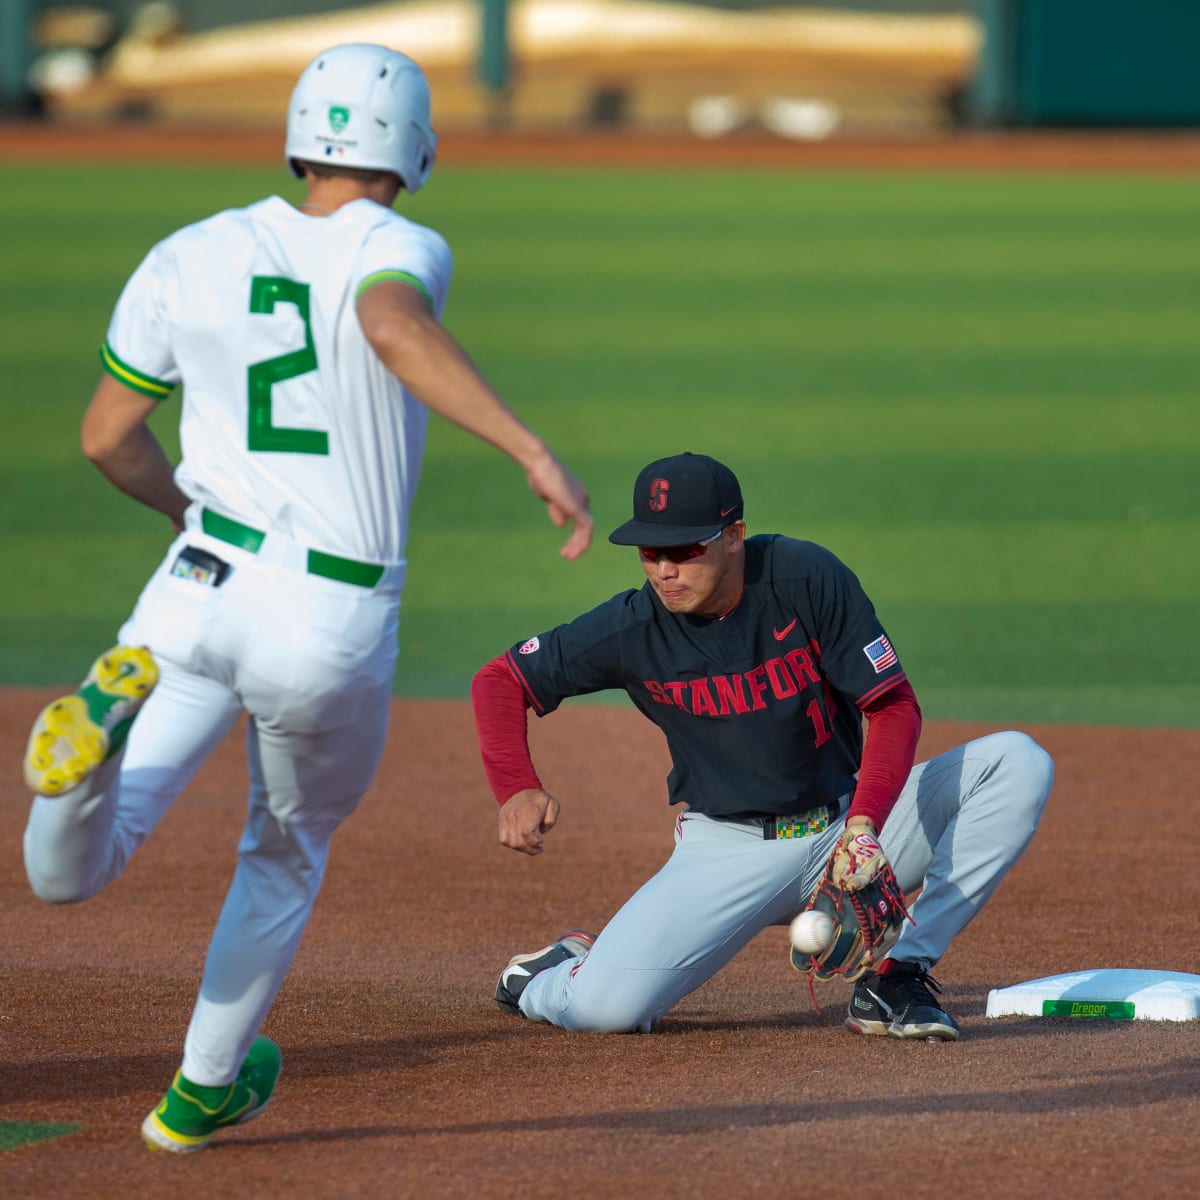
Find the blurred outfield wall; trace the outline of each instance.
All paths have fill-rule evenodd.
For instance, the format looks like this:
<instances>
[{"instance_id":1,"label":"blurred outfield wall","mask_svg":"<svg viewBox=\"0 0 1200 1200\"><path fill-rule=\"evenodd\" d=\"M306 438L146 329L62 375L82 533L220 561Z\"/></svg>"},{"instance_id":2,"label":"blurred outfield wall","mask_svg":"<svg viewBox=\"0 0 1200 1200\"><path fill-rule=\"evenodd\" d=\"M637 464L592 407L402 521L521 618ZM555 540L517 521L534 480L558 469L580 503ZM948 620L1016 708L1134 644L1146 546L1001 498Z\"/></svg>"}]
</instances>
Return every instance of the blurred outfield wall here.
<instances>
[{"instance_id":1,"label":"blurred outfield wall","mask_svg":"<svg viewBox=\"0 0 1200 1200\"><path fill-rule=\"evenodd\" d=\"M187 28L197 32L249 21L277 20L358 8L395 6L381 0L374 3L332 3L328 0L170 0L170 6L179 13ZM792 6L760 0L698 0L698 7L734 10L750 10L789 7L819 8L824 10L890 14L924 13L928 14L969 12L977 6L977 0L827 0L823 3ZM147 0L99 0L93 7L109 12L126 28L132 23L140 10L146 7ZM74 0L28 0L41 12L89 7Z\"/></svg>"},{"instance_id":2,"label":"blurred outfield wall","mask_svg":"<svg viewBox=\"0 0 1200 1200\"><path fill-rule=\"evenodd\" d=\"M412 53L431 75L442 129L498 123L549 130L596 125L723 136L757 128L800 140L852 134L929 132L963 126L1107 125L1200 126L1200 0L827 0L822 4L766 4L753 0L402 0L370 4L332 4L325 0L109 0L90 5L44 0L4 0L0 27L0 76L9 104L31 78L39 101L52 117L117 116L199 123L275 124L299 69L320 49L339 40L381 41ZM498 60L510 65L506 87L487 86L479 68L486 55L494 83Z\"/></svg>"},{"instance_id":3,"label":"blurred outfield wall","mask_svg":"<svg viewBox=\"0 0 1200 1200\"><path fill-rule=\"evenodd\" d=\"M1200 0L979 0L978 10L986 35L972 90L972 106L978 122L991 125L1130 126L1163 127L1200 125Z\"/></svg>"},{"instance_id":4,"label":"blurred outfield wall","mask_svg":"<svg viewBox=\"0 0 1200 1200\"><path fill-rule=\"evenodd\" d=\"M377 40L412 54L431 77L438 125L445 130L494 121L497 116L526 129L601 125L676 132L689 127L709 137L763 126L791 137L823 137L840 131L929 129L951 122L978 53L978 27L969 0L877 0L816 6L673 2L669 0L507 0L507 38L512 64L510 83L501 95L481 82L483 12L490 0L405 0L356 6L259 0L179 0L174 5L109 2L107 42L86 51L63 44L73 9L41 1L38 53L66 60L47 74L68 86L49 88L48 107L55 116L118 115L201 122L276 123L298 71L320 48L338 41ZM85 80L78 68L82 51L94 57L95 75Z\"/></svg>"}]
</instances>

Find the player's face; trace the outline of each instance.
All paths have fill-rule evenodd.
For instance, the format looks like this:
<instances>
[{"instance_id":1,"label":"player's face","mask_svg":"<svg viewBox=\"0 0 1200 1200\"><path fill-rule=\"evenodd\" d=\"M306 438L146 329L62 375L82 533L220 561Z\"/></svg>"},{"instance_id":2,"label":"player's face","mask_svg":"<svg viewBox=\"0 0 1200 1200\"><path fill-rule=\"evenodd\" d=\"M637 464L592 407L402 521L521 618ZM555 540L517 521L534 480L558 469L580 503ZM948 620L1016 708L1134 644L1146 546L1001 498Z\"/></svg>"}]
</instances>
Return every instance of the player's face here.
<instances>
[{"instance_id":1,"label":"player's face","mask_svg":"<svg viewBox=\"0 0 1200 1200\"><path fill-rule=\"evenodd\" d=\"M743 579L743 542L745 534L745 522L738 521L722 530L714 539L684 547L639 547L639 556L646 576L664 606L670 611L708 617L721 617L735 606L741 594Z\"/></svg>"}]
</instances>

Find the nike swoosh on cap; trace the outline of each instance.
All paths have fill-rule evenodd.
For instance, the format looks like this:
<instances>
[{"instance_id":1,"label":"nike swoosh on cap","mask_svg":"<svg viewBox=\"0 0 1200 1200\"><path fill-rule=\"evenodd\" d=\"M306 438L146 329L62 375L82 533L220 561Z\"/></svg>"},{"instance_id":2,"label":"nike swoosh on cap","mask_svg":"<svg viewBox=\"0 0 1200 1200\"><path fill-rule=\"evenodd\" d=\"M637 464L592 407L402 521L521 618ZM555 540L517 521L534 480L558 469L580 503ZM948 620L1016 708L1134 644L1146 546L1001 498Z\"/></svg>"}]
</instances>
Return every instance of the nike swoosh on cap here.
<instances>
[{"instance_id":1,"label":"nike swoosh on cap","mask_svg":"<svg viewBox=\"0 0 1200 1200\"><path fill-rule=\"evenodd\" d=\"M723 517L730 514L735 510L737 506L735 505L725 509L720 510L720 516Z\"/></svg>"}]
</instances>

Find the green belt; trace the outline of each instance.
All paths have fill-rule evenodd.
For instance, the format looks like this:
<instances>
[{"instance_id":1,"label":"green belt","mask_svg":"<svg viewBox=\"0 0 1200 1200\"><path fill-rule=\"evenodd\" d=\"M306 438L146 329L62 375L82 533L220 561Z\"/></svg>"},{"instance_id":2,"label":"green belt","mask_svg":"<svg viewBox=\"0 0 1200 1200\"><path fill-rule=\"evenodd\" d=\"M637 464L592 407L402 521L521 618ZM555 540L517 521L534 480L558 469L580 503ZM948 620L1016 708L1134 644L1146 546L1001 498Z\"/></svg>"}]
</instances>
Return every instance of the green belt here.
<instances>
[{"instance_id":1,"label":"green belt","mask_svg":"<svg viewBox=\"0 0 1200 1200\"><path fill-rule=\"evenodd\" d=\"M385 573L385 566L349 559L309 549L306 566L307 573L366 588L374 587ZM266 533L205 508L201 512L201 525L205 533L254 554L258 553Z\"/></svg>"}]
</instances>

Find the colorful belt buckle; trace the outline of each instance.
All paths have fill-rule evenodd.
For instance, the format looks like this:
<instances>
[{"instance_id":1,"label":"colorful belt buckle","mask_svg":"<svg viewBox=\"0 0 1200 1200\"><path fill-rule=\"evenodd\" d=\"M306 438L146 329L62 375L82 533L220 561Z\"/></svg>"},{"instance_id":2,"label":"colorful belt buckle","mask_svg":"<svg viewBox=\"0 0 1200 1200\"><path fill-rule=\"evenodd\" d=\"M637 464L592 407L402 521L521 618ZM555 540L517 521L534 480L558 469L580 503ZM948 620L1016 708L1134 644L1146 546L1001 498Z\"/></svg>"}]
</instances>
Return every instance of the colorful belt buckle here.
<instances>
[{"instance_id":1,"label":"colorful belt buckle","mask_svg":"<svg viewBox=\"0 0 1200 1200\"><path fill-rule=\"evenodd\" d=\"M822 805L807 812L791 816L776 816L775 821L775 838L780 839L800 839L823 831L829 826L829 813L828 806Z\"/></svg>"}]
</instances>

